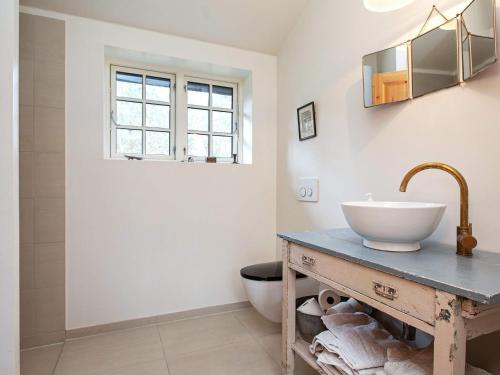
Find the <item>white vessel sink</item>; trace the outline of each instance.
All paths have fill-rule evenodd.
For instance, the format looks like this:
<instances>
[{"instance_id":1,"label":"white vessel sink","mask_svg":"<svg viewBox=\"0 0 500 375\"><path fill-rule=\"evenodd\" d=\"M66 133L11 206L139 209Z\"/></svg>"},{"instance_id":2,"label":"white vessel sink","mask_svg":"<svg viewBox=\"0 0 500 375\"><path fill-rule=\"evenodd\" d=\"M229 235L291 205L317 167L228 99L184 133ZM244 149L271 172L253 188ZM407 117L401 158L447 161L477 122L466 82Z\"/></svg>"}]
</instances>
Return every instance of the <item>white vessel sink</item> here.
<instances>
[{"instance_id":1,"label":"white vessel sink","mask_svg":"<svg viewBox=\"0 0 500 375\"><path fill-rule=\"evenodd\" d=\"M341 204L346 219L351 228L362 237L364 246L374 249L401 252L420 250L420 241L428 237L434 232L441 220L447 205L434 203L400 202L389 202L365 201L363 202L345 202Z\"/></svg>"}]
</instances>

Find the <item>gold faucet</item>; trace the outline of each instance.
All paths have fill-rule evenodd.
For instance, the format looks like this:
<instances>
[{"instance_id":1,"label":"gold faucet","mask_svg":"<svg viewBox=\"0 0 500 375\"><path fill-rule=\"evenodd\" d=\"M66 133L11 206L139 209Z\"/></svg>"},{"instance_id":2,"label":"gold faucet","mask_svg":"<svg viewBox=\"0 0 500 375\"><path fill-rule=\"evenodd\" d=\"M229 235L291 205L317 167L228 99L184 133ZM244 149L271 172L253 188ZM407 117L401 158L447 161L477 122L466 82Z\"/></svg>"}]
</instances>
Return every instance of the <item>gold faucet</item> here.
<instances>
[{"instance_id":1,"label":"gold faucet","mask_svg":"<svg viewBox=\"0 0 500 375\"><path fill-rule=\"evenodd\" d=\"M407 186L411 178L419 172L428 169L436 169L444 171L452 175L458 183L460 187L460 196L461 200L460 211L460 226L457 227L457 254L463 256L472 256L472 251L477 245L477 241L472 234L472 224L469 223L468 206L468 186L466 181L462 174L455 168L449 165L437 162L429 162L417 166L410 170L404 177L399 188L401 192L406 192Z\"/></svg>"}]
</instances>

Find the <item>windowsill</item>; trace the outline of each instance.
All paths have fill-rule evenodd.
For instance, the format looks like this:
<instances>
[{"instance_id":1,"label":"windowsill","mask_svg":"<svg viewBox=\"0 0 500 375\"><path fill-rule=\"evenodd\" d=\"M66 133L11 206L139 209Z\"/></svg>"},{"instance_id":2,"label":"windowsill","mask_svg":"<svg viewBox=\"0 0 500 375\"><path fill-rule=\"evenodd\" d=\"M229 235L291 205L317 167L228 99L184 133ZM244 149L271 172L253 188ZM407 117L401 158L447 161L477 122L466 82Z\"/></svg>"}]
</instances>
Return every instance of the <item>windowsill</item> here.
<instances>
[{"instance_id":1,"label":"windowsill","mask_svg":"<svg viewBox=\"0 0 500 375\"><path fill-rule=\"evenodd\" d=\"M134 162L138 163L143 162L151 163L152 162L176 164L195 165L224 165L229 166L227 165L240 166L248 166L253 164L242 163L224 162L209 163L205 161L199 160L192 161L192 162L176 160L168 159L151 159L131 160L124 158L119 158L105 157L104 160L107 161L130 162Z\"/></svg>"}]
</instances>

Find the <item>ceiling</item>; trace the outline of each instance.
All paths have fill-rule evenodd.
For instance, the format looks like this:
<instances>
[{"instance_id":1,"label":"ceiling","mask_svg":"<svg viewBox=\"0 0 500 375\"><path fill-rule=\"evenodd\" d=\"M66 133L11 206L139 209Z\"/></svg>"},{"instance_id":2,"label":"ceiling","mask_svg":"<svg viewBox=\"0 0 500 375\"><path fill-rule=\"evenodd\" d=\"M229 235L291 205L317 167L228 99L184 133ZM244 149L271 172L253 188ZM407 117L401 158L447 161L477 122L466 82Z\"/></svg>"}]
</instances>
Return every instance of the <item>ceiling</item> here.
<instances>
[{"instance_id":1,"label":"ceiling","mask_svg":"<svg viewBox=\"0 0 500 375\"><path fill-rule=\"evenodd\" d=\"M300 15L309 0L20 0L21 5L69 14L161 32L270 54L277 54L282 43Z\"/></svg>"}]
</instances>

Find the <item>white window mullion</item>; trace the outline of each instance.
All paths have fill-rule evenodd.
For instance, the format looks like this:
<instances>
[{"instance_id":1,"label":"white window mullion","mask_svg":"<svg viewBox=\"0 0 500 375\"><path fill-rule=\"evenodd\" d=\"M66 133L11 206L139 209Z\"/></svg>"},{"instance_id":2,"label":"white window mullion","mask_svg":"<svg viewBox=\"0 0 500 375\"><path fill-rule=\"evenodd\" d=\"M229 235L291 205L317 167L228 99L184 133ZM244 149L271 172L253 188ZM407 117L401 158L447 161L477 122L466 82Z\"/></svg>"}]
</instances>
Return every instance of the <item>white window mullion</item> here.
<instances>
[{"instance_id":1,"label":"white window mullion","mask_svg":"<svg viewBox=\"0 0 500 375\"><path fill-rule=\"evenodd\" d=\"M184 88L187 83L184 74L178 74L177 79L177 87L176 94L177 106L180 110L176 111L176 142L177 146L176 159L178 161L182 161L187 159L187 123L188 119L187 114L187 89L185 90Z\"/></svg>"}]
</instances>

